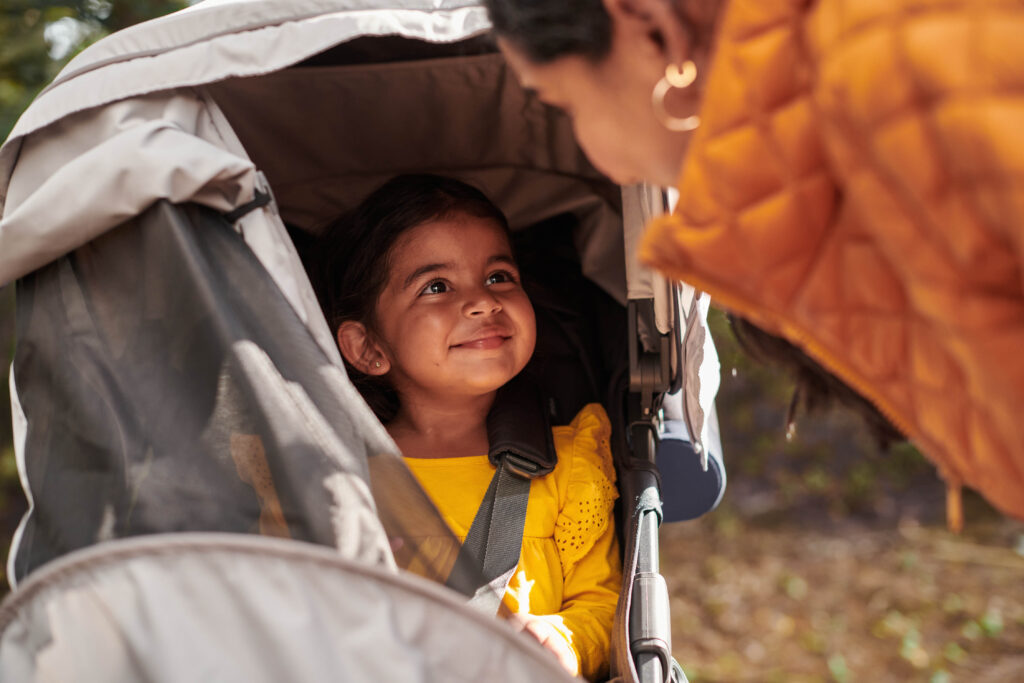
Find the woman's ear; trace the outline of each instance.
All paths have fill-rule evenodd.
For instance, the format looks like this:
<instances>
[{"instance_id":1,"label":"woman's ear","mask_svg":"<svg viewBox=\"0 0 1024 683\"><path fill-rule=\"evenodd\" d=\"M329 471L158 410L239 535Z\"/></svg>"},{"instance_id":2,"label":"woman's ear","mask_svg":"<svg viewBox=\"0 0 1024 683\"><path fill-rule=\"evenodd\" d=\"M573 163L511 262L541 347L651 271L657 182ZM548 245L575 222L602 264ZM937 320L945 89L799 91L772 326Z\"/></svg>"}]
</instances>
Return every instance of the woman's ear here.
<instances>
[{"instance_id":1,"label":"woman's ear","mask_svg":"<svg viewBox=\"0 0 1024 683\"><path fill-rule=\"evenodd\" d=\"M687 60L693 59L693 40L679 0L603 0L606 10L612 19L613 31L622 31L640 33L640 38L649 40L653 46L661 52L666 65L671 64L681 64Z\"/></svg>"},{"instance_id":2,"label":"woman's ear","mask_svg":"<svg viewBox=\"0 0 1024 683\"><path fill-rule=\"evenodd\" d=\"M386 374L390 369L390 363L382 348L373 341L364 324L354 321L343 321L339 327L337 334L337 343L342 356L355 368L366 375L379 376Z\"/></svg>"}]
</instances>

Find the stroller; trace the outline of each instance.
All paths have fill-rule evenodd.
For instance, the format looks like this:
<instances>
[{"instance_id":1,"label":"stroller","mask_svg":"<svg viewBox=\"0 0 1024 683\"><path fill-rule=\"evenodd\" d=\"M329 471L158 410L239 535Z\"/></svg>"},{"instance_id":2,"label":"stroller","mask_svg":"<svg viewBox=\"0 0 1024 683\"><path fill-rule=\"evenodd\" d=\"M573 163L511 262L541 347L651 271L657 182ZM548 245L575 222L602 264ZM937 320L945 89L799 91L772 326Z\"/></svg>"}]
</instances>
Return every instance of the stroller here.
<instances>
[{"instance_id":1,"label":"stroller","mask_svg":"<svg viewBox=\"0 0 1024 683\"><path fill-rule=\"evenodd\" d=\"M396 173L434 171L482 188L508 216L538 312L538 365L552 420L567 421L584 402L601 400L612 417L620 493L618 519L624 576L613 636L612 678L627 681L663 681L683 676L672 660L667 587L658 572L657 529L662 520L692 519L715 507L726 484L714 408L719 366L704 323L709 299L685 285L669 283L635 263L633 246L646 222L671 199L652 187L617 187L589 165L574 141L569 120L523 92L489 39L486 12L471 0L208 0L181 12L119 32L85 51L35 100L0 151L0 283L16 282L18 343L11 378L17 460L30 507L13 541L7 573L16 589L0 607L0 680L119 680L400 680L562 680L566 676L535 644L465 605L453 561L426 557L407 539L451 533L404 465L388 434L350 383L299 256L326 222ZM430 580L398 570L413 565Z\"/></svg>"}]
</instances>

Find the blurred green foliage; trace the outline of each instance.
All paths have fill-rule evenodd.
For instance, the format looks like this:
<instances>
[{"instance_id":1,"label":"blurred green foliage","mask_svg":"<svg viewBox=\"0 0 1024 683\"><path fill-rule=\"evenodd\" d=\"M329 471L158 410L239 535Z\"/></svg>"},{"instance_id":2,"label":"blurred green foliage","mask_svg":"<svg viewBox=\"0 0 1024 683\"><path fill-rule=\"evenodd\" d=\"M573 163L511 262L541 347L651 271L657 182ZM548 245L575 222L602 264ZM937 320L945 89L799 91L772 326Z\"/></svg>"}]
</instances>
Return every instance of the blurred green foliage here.
<instances>
[{"instance_id":1,"label":"blurred green foliage","mask_svg":"<svg viewBox=\"0 0 1024 683\"><path fill-rule=\"evenodd\" d=\"M76 2L55 2L48 0L5 0L0 6L0 139L6 139L17 119L42 88L53 79L70 58L95 41L114 31L185 7L188 3L181 0L87 0Z\"/></svg>"}]
</instances>

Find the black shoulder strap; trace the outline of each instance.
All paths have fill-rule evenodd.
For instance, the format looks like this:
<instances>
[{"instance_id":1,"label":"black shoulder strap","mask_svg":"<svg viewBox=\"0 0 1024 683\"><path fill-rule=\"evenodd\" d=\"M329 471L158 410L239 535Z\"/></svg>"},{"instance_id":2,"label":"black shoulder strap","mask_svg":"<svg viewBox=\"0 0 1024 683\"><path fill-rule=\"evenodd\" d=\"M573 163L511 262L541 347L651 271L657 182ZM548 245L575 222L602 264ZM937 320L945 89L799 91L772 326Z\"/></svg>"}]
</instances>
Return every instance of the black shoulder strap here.
<instances>
[{"instance_id":1,"label":"black shoulder strap","mask_svg":"<svg viewBox=\"0 0 1024 683\"><path fill-rule=\"evenodd\" d=\"M487 420L488 437L490 446L489 457L496 470L455 564L471 561L482 570L483 585L477 588L470 604L490 614L495 614L519 560L531 480L552 471L557 461L550 424L541 392L530 378L521 374L499 390Z\"/></svg>"},{"instance_id":2,"label":"black shoulder strap","mask_svg":"<svg viewBox=\"0 0 1024 683\"><path fill-rule=\"evenodd\" d=\"M486 420L489 445L489 459L496 468L505 454L511 454L510 466L523 476L530 478L546 475L553 470L557 462L546 398L539 385L531 376L528 371L524 371L498 390L495 400Z\"/></svg>"}]
</instances>

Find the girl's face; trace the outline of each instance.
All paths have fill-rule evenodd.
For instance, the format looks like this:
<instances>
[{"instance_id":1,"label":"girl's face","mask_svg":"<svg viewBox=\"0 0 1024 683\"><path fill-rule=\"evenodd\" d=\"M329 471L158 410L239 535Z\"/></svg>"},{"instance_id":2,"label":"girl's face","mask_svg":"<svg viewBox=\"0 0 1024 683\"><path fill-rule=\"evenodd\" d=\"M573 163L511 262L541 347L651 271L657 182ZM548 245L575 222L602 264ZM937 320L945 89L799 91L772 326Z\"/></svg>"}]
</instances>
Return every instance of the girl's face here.
<instances>
[{"instance_id":1,"label":"girl's face","mask_svg":"<svg viewBox=\"0 0 1024 683\"><path fill-rule=\"evenodd\" d=\"M458 213L451 217L422 224L403 233L391 249L389 277L375 309L377 336L388 367L387 377L403 401L478 396L493 392L521 371L533 353L536 335L534 313L519 276L505 231L489 220Z\"/></svg>"}]
</instances>

